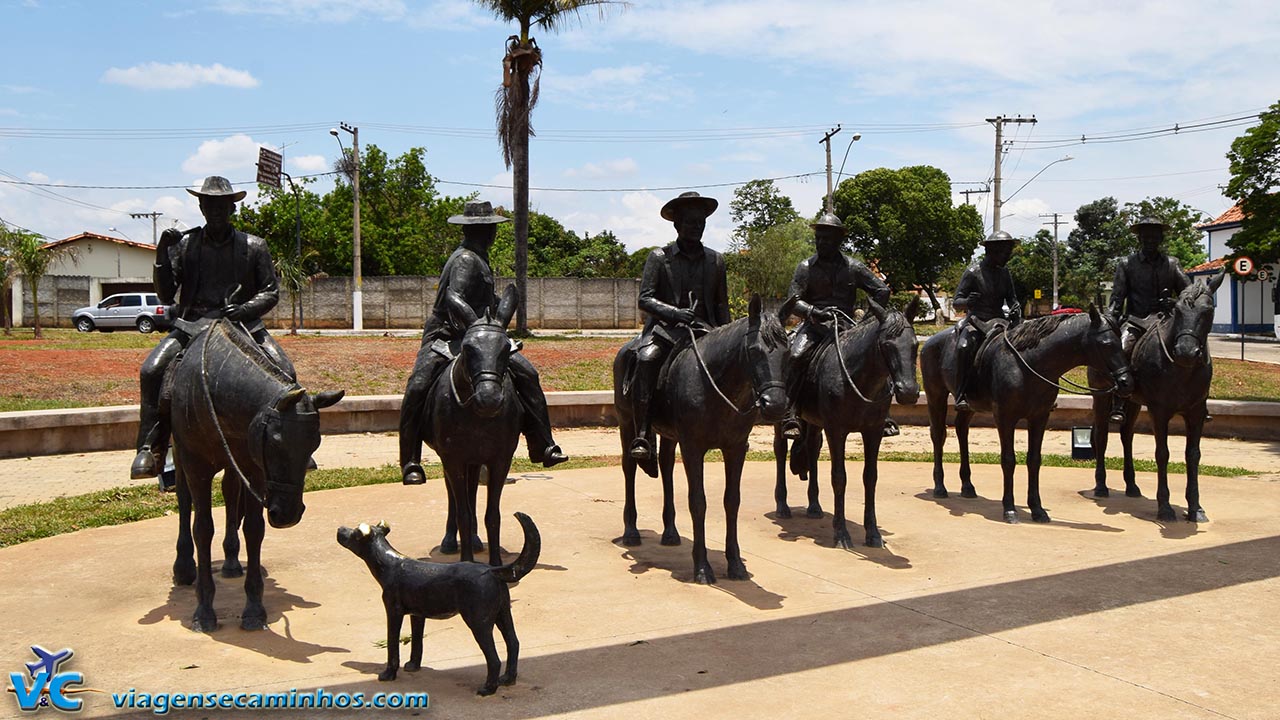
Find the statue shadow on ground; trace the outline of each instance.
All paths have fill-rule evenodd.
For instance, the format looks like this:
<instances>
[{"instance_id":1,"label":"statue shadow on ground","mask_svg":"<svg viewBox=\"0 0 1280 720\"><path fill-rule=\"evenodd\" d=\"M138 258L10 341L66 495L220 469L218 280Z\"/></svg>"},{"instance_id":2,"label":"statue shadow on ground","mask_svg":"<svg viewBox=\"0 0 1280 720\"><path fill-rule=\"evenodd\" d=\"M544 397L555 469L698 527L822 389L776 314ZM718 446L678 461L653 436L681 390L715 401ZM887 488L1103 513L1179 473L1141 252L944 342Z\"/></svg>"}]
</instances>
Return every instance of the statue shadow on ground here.
<instances>
[{"instance_id":1,"label":"statue shadow on ground","mask_svg":"<svg viewBox=\"0 0 1280 720\"><path fill-rule=\"evenodd\" d=\"M672 578L683 583L694 583L694 574L689 558L688 538L682 538L683 542L680 546L664 546L660 544L660 535L650 530L640 530L642 545L632 547L624 546L620 537L612 541L622 552L620 557L631 563L630 573L638 575L654 570L667 571ZM768 591L750 579L753 575L748 568L748 580L735 580L727 578L727 562L723 551L707 548L708 559L716 573L717 582L713 587L758 610L773 610L780 609L785 596Z\"/></svg>"},{"instance_id":2,"label":"statue shadow on ground","mask_svg":"<svg viewBox=\"0 0 1280 720\"><path fill-rule=\"evenodd\" d=\"M835 549L831 513L824 513L821 518L810 518L805 515L805 507L793 508L791 518L779 518L775 512L766 513L765 517L779 527L778 538L790 542L808 540L823 548ZM884 548L868 548L861 542L865 537L865 528L861 525L850 521L848 525L850 534L855 540L855 547L844 552L864 560L878 564L890 569L899 570L912 568L912 564L908 557L894 554L889 547L889 539L895 534L881 528L881 534L887 543Z\"/></svg>"},{"instance_id":3,"label":"statue shadow on ground","mask_svg":"<svg viewBox=\"0 0 1280 720\"><path fill-rule=\"evenodd\" d=\"M245 631L239 627L241 610L244 602L243 578L226 579L215 573L214 578L216 587L215 608L219 623L218 629L208 634L211 639L281 660L299 663L310 663L313 657L324 653L349 652L347 648L327 646L303 641L293 637L287 612L296 609L308 609L320 607L319 603L309 601L287 591L268 575L264 566L263 604L266 608L268 628L263 631ZM176 622L189 629L196 604L195 585L172 585L165 603L153 609L138 620L139 625L152 625L166 620Z\"/></svg>"},{"instance_id":4,"label":"statue shadow on ground","mask_svg":"<svg viewBox=\"0 0 1280 720\"><path fill-rule=\"evenodd\" d=\"M460 561L460 554L456 552L452 553L444 553L438 545L431 549L427 555L417 557L418 560L435 563L451 563ZM569 570L566 567L538 562L535 566L535 570L563 572ZM509 552L505 547L499 546L503 564L508 564L512 562L518 557L518 553ZM480 558L481 549L476 549L477 558Z\"/></svg>"},{"instance_id":5,"label":"statue shadow on ground","mask_svg":"<svg viewBox=\"0 0 1280 720\"><path fill-rule=\"evenodd\" d=\"M985 498L980 495L975 498L962 498L958 491L954 491L946 498L934 498L932 489L927 489L913 497L941 506L948 510L952 516L960 517L969 514L975 514L993 522L1004 523L1002 500ZM1052 508L1045 507L1051 518L1051 523L1035 523L1031 518L1031 513L1024 505L1017 505L1018 519L1020 524L1043 526L1053 528L1114 533L1123 532L1123 529L1100 523L1089 523L1066 520L1054 516Z\"/></svg>"},{"instance_id":6,"label":"statue shadow on ground","mask_svg":"<svg viewBox=\"0 0 1280 720\"><path fill-rule=\"evenodd\" d=\"M1179 519L1171 523L1157 519L1155 501L1145 497L1127 497L1122 488L1118 491L1112 487L1110 497L1094 497L1092 489L1081 490L1079 494L1099 507L1107 515L1118 515L1125 514L1139 520L1156 524L1163 538L1177 540L1190 538L1201 532L1199 524L1182 520L1185 508L1174 507Z\"/></svg>"}]
</instances>

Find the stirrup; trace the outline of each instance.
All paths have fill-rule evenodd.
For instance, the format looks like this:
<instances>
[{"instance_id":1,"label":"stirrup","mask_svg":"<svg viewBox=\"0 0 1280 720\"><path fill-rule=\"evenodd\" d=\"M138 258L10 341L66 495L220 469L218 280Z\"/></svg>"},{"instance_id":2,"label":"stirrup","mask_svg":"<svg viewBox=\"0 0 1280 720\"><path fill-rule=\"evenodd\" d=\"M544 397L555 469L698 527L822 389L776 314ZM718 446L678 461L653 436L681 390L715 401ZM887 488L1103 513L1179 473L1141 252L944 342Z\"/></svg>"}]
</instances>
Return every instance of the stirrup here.
<instances>
[{"instance_id":1,"label":"stirrup","mask_svg":"<svg viewBox=\"0 0 1280 720\"><path fill-rule=\"evenodd\" d=\"M791 439L797 439L801 437L801 426L799 420L793 416L788 416L782 421L781 428L781 433L784 438Z\"/></svg>"},{"instance_id":2,"label":"stirrup","mask_svg":"<svg viewBox=\"0 0 1280 720\"><path fill-rule=\"evenodd\" d=\"M957 411L971 411L971 407L966 396L962 394L955 399L955 404L954 406Z\"/></svg>"},{"instance_id":3,"label":"stirrup","mask_svg":"<svg viewBox=\"0 0 1280 720\"><path fill-rule=\"evenodd\" d=\"M150 446L143 446L138 452L131 466L130 477L135 480L141 479L156 478L159 474L155 454Z\"/></svg>"},{"instance_id":4,"label":"stirrup","mask_svg":"<svg viewBox=\"0 0 1280 720\"><path fill-rule=\"evenodd\" d=\"M425 473L419 463L412 462L407 464L403 467L402 474L402 484L407 485L420 485L426 483Z\"/></svg>"},{"instance_id":5,"label":"stirrup","mask_svg":"<svg viewBox=\"0 0 1280 720\"><path fill-rule=\"evenodd\" d=\"M653 455L652 447L647 438L638 435L633 441L629 453L630 457L636 460L642 461L651 459Z\"/></svg>"},{"instance_id":6,"label":"stirrup","mask_svg":"<svg viewBox=\"0 0 1280 720\"><path fill-rule=\"evenodd\" d=\"M1123 411L1117 410L1111 412L1108 419L1111 424L1121 425L1126 421L1126 417Z\"/></svg>"}]
</instances>

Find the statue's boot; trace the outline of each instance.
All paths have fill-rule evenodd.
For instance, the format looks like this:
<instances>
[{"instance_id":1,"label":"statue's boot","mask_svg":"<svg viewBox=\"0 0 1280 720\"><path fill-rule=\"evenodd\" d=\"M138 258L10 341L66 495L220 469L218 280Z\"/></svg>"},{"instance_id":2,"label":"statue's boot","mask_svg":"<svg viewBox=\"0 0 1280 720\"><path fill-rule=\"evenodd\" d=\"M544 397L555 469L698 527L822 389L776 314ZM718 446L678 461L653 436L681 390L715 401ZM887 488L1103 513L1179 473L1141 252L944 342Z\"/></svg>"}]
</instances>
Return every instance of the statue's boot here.
<instances>
[{"instance_id":1,"label":"statue's boot","mask_svg":"<svg viewBox=\"0 0 1280 720\"><path fill-rule=\"evenodd\" d=\"M783 437L794 440L800 438L802 433L801 425L798 415L798 400L803 386L804 372L806 365L803 358L796 357L792 359L792 364L789 370L786 391L787 405L783 420L781 422L781 432Z\"/></svg>"},{"instance_id":2,"label":"statue's boot","mask_svg":"<svg viewBox=\"0 0 1280 720\"><path fill-rule=\"evenodd\" d=\"M570 459L554 440L546 398L537 375L530 364L523 362L511 364L511 376L516 394L525 411L522 431L530 460L549 468L564 462Z\"/></svg>"},{"instance_id":3,"label":"statue's boot","mask_svg":"<svg viewBox=\"0 0 1280 720\"><path fill-rule=\"evenodd\" d=\"M1112 400L1112 404L1109 416L1109 423L1116 425L1122 425L1125 421L1126 417L1123 399L1113 395Z\"/></svg>"},{"instance_id":4,"label":"statue's boot","mask_svg":"<svg viewBox=\"0 0 1280 720\"><path fill-rule=\"evenodd\" d=\"M971 408L967 399L967 388L973 365L973 355L976 351L977 341L970 343L962 344L957 350L955 405L956 411L970 411Z\"/></svg>"},{"instance_id":5,"label":"statue's boot","mask_svg":"<svg viewBox=\"0 0 1280 720\"><path fill-rule=\"evenodd\" d=\"M423 381L416 377L411 377L402 401L399 425L399 460L402 471L402 484L407 485L420 485L426 482L425 474L421 464L421 449L423 441L423 409L426 394L430 387L432 378L428 378Z\"/></svg>"},{"instance_id":6,"label":"statue's boot","mask_svg":"<svg viewBox=\"0 0 1280 720\"><path fill-rule=\"evenodd\" d=\"M160 464L155 452L160 441L160 424L159 411L154 403L148 403L144 397L140 410L140 423L136 446L138 450L131 466L130 475L131 479L140 479L155 478L160 475Z\"/></svg>"},{"instance_id":7,"label":"statue's boot","mask_svg":"<svg viewBox=\"0 0 1280 720\"><path fill-rule=\"evenodd\" d=\"M635 436L629 450L630 457L638 461L649 461L656 457L649 415L653 390L659 362L639 362L636 368L636 375L631 386L633 394L632 401L635 425Z\"/></svg>"},{"instance_id":8,"label":"statue's boot","mask_svg":"<svg viewBox=\"0 0 1280 720\"><path fill-rule=\"evenodd\" d=\"M886 418L882 432L882 437L891 437L900 435L900 426L891 418Z\"/></svg>"}]
</instances>

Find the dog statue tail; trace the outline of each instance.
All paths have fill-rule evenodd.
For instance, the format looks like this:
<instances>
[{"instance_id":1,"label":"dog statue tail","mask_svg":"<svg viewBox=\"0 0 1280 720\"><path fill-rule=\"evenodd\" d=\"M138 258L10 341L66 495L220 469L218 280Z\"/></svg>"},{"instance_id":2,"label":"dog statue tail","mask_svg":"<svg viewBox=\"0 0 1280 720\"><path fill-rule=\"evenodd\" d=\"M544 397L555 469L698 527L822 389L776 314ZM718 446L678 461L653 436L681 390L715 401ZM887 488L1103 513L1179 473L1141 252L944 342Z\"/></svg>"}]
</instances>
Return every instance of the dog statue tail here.
<instances>
[{"instance_id":1,"label":"dog statue tail","mask_svg":"<svg viewBox=\"0 0 1280 720\"><path fill-rule=\"evenodd\" d=\"M539 531L531 518L524 513L516 512L515 517L521 524L525 538L523 547L518 557L508 565L498 567L493 569L493 574L501 580L507 583L516 583L533 569L539 560L541 544Z\"/></svg>"}]
</instances>

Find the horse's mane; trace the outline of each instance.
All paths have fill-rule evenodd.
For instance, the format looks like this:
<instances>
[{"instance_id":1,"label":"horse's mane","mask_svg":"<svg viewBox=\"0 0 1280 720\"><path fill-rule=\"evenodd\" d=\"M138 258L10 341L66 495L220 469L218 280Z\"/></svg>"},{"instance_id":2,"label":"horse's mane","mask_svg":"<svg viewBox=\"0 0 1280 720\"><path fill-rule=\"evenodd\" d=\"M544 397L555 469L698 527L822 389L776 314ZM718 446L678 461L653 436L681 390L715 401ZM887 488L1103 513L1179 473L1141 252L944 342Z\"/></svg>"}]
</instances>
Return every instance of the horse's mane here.
<instances>
[{"instance_id":1,"label":"horse's mane","mask_svg":"<svg viewBox=\"0 0 1280 720\"><path fill-rule=\"evenodd\" d=\"M767 349L774 350L784 347L789 344L784 328L773 312L762 311L760 318L760 336ZM745 327L749 321L749 317L744 316L727 324L713 328L707 333L707 338L719 340L723 338L727 339L740 325Z\"/></svg>"},{"instance_id":2,"label":"horse's mane","mask_svg":"<svg viewBox=\"0 0 1280 720\"><path fill-rule=\"evenodd\" d=\"M228 329L227 324L219 322L210 328L210 332L216 329L220 332L221 336L227 339L256 365L272 378L286 385L292 385L296 382L291 376L273 362L248 334Z\"/></svg>"},{"instance_id":3,"label":"horse's mane","mask_svg":"<svg viewBox=\"0 0 1280 720\"><path fill-rule=\"evenodd\" d=\"M912 326L907 322L905 314L899 311L890 310L886 309L886 316L881 326L880 332L888 339L892 339L896 338Z\"/></svg>"},{"instance_id":4,"label":"horse's mane","mask_svg":"<svg viewBox=\"0 0 1280 720\"><path fill-rule=\"evenodd\" d=\"M1187 305L1188 307L1193 306L1203 297L1212 298L1213 294L1207 284L1200 282L1193 282L1185 288L1179 295L1178 302Z\"/></svg>"},{"instance_id":5,"label":"horse's mane","mask_svg":"<svg viewBox=\"0 0 1280 720\"><path fill-rule=\"evenodd\" d=\"M1070 314L1050 315L1026 321L1006 332L1007 337L1015 349L1023 351L1035 348L1047 337L1053 333L1064 323L1081 314Z\"/></svg>"}]
</instances>

